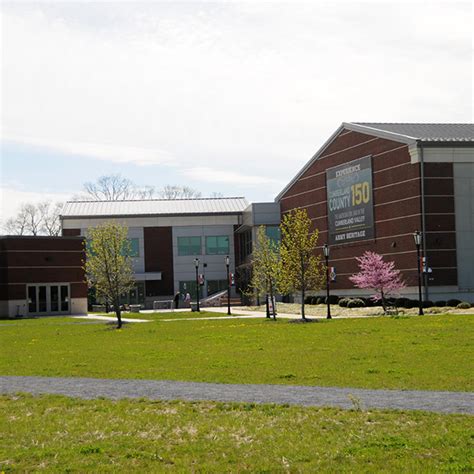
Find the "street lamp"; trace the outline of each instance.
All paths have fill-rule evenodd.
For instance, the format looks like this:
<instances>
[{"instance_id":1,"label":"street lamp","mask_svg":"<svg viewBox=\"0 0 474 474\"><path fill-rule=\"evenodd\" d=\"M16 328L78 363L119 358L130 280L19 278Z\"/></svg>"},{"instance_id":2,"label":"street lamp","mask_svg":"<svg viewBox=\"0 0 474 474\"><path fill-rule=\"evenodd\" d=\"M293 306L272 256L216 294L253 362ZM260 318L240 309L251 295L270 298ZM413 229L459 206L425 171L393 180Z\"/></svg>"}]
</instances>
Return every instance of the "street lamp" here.
<instances>
[{"instance_id":1,"label":"street lamp","mask_svg":"<svg viewBox=\"0 0 474 474\"><path fill-rule=\"evenodd\" d=\"M328 263L329 259L330 249L327 243L323 245L323 253L325 258L326 272L326 291L327 297L326 295L327 309L327 319L332 319L331 315L330 306L330 300L329 279L329 270Z\"/></svg>"},{"instance_id":2,"label":"street lamp","mask_svg":"<svg viewBox=\"0 0 474 474\"><path fill-rule=\"evenodd\" d=\"M420 250L422 239L421 233L417 229L413 235L417 251L417 259L418 281L419 304L419 315L423 315L422 293L421 286L422 286L421 267L421 261Z\"/></svg>"},{"instance_id":3,"label":"street lamp","mask_svg":"<svg viewBox=\"0 0 474 474\"><path fill-rule=\"evenodd\" d=\"M197 312L200 312L199 299L199 291L200 287L199 282L199 277L198 273L199 267L199 259L197 258L195 258L194 262L195 266L196 284L196 298L197 302L196 309Z\"/></svg>"},{"instance_id":4,"label":"street lamp","mask_svg":"<svg viewBox=\"0 0 474 474\"><path fill-rule=\"evenodd\" d=\"M225 260L226 267L227 273L227 286L228 284L227 293L227 314L230 315L231 315L230 304L230 287L231 287L229 267L230 267L230 257L226 255Z\"/></svg>"}]
</instances>

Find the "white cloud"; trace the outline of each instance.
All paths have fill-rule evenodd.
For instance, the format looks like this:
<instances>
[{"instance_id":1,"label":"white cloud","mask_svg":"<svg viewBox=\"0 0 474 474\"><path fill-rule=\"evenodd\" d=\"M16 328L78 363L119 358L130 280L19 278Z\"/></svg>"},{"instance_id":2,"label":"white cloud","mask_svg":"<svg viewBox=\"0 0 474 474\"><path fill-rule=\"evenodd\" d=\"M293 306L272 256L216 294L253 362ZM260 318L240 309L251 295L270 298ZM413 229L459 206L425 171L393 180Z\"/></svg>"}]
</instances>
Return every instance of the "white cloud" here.
<instances>
[{"instance_id":1,"label":"white cloud","mask_svg":"<svg viewBox=\"0 0 474 474\"><path fill-rule=\"evenodd\" d=\"M246 174L233 171L226 171L208 167L194 167L185 169L182 172L183 175L192 180L204 182L217 183L234 184L237 186L256 186L264 184L275 184L282 185L285 183L268 176L262 176Z\"/></svg>"},{"instance_id":2,"label":"white cloud","mask_svg":"<svg viewBox=\"0 0 474 474\"><path fill-rule=\"evenodd\" d=\"M26 137L10 136L12 137L4 137L9 141L31 145L52 150L52 151L109 161L116 163L134 163L138 165L143 165L172 164L173 158L171 154L165 151L149 149L138 147L105 144L78 142L77 143L50 139L49 140Z\"/></svg>"},{"instance_id":3,"label":"white cloud","mask_svg":"<svg viewBox=\"0 0 474 474\"><path fill-rule=\"evenodd\" d=\"M472 121L472 2L415 1L409 3L395 1L352 1L277 3L265 2L195 3L167 2L102 2L2 3L2 125L10 136L34 137L56 150L124 163L131 162L139 164L166 163L184 169L217 167L244 175L243 183L254 184L263 176L288 182L342 121ZM213 173L229 184L228 174ZM209 173L201 173L209 182Z\"/></svg>"}]
</instances>

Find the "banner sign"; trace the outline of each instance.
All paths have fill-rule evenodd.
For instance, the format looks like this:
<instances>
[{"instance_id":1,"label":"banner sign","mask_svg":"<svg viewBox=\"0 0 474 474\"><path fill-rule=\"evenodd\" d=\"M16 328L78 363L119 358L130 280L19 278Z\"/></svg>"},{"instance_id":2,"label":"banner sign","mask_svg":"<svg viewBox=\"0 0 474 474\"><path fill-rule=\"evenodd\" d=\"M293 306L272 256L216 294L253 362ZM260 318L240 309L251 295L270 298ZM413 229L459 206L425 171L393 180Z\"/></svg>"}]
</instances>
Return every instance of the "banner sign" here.
<instances>
[{"instance_id":1,"label":"banner sign","mask_svg":"<svg viewBox=\"0 0 474 474\"><path fill-rule=\"evenodd\" d=\"M371 157L367 156L336 167L331 168L326 171L327 203L329 234L329 243L333 245L374 238L373 198L372 175L372 168Z\"/></svg>"}]
</instances>

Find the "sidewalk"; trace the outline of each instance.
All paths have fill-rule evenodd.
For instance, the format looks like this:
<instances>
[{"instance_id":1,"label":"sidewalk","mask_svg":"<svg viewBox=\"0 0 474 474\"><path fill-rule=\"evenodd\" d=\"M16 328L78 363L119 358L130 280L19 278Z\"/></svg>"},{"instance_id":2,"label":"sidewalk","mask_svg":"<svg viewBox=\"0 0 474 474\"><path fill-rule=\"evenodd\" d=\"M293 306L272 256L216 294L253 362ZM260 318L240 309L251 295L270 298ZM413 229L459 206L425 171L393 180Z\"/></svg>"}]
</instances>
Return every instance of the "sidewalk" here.
<instances>
[{"instance_id":1,"label":"sidewalk","mask_svg":"<svg viewBox=\"0 0 474 474\"><path fill-rule=\"evenodd\" d=\"M135 398L147 398L153 400L177 400L200 401L207 400L227 402L264 403L288 404L302 406L333 407L347 409L362 409L421 410L442 413L474 414L474 393L463 392L397 390L380 390L352 388L256 384L227 384L195 382L125 379L102 379L71 377L1 376L0 377L0 393L9 394L24 392L35 394L56 394L87 399L102 397L112 399Z\"/></svg>"}]
</instances>

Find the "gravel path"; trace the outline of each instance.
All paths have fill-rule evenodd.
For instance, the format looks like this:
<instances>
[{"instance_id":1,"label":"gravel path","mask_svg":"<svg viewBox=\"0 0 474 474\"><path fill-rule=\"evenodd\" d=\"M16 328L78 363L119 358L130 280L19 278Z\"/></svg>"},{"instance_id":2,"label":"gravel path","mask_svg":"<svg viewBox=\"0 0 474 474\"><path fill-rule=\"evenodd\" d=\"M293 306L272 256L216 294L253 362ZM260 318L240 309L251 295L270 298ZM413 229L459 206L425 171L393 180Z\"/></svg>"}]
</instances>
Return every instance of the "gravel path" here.
<instances>
[{"instance_id":1,"label":"gravel path","mask_svg":"<svg viewBox=\"0 0 474 474\"><path fill-rule=\"evenodd\" d=\"M278 385L226 384L168 381L79 378L61 378L26 376L0 376L0 394L26 392L34 394L58 394L87 399L102 397L113 399L130 398L144 398L164 400L209 400L231 402L273 403L306 406L325 406L343 408L414 410L423 410L441 413L455 413L474 414L474 393L466 392L411 391L295 386Z\"/></svg>"}]
</instances>

